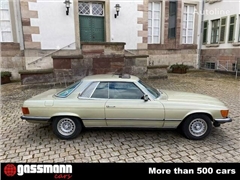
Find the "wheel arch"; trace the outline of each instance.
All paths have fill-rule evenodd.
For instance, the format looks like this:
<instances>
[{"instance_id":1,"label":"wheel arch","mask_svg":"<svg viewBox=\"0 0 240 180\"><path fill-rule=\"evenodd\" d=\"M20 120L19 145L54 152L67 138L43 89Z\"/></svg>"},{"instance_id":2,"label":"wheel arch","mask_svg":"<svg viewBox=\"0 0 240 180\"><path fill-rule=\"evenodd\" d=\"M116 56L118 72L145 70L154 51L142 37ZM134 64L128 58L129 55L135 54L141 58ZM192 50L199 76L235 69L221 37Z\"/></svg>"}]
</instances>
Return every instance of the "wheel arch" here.
<instances>
[{"instance_id":1,"label":"wheel arch","mask_svg":"<svg viewBox=\"0 0 240 180\"><path fill-rule=\"evenodd\" d=\"M179 127L181 127L185 120L189 117L195 115L201 115L199 114L204 115L205 115L209 117L213 123L213 116L208 112L191 112L193 113L189 113L186 115L178 126Z\"/></svg>"},{"instance_id":2,"label":"wheel arch","mask_svg":"<svg viewBox=\"0 0 240 180\"><path fill-rule=\"evenodd\" d=\"M63 117L73 117L78 119L81 123L83 127L85 127L81 118L78 114L72 113L63 113L65 114L61 113L56 113L58 114L54 114L52 117L51 115L50 122L52 122L54 118Z\"/></svg>"}]
</instances>

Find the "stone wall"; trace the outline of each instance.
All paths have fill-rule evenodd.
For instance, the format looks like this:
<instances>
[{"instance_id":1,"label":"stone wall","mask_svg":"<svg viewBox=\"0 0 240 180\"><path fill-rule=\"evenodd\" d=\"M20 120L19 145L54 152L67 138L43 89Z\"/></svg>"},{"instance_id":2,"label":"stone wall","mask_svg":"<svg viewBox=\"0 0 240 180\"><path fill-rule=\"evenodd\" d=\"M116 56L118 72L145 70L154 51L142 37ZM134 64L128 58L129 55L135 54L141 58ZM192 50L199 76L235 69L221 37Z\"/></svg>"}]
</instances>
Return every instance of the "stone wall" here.
<instances>
[{"instance_id":1,"label":"stone wall","mask_svg":"<svg viewBox=\"0 0 240 180\"><path fill-rule=\"evenodd\" d=\"M53 69L38 69L34 70L20 70L19 73L21 76L21 84L23 85L27 84L42 83L49 83L54 82L56 81L55 76L53 72Z\"/></svg>"},{"instance_id":2,"label":"stone wall","mask_svg":"<svg viewBox=\"0 0 240 180\"><path fill-rule=\"evenodd\" d=\"M91 69L92 63L90 62L85 62L87 61L82 58L84 57L80 55L78 56L52 56L53 60L53 65L55 81L59 83L69 82L73 82L78 80L89 74L89 69Z\"/></svg>"},{"instance_id":3,"label":"stone wall","mask_svg":"<svg viewBox=\"0 0 240 180\"><path fill-rule=\"evenodd\" d=\"M12 74L11 80L19 80L20 78L20 76L18 72L23 69L25 65L23 55L24 57L24 53L21 49L20 51L20 47L19 43L6 42L4 43L0 43L0 49L1 55L0 59L1 67L1 71L10 71Z\"/></svg>"},{"instance_id":4,"label":"stone wall","mask_svg":"<svg viewBox=\"0 0 240 180\"><path fill-rule=\"evenodd\" d=\"M74 82L88 75L112 73L113 74L127 73L141 77L147 77L147 67L148 55L125 55L124 47L125 43L84 43L81 45L82 49L81 50L82 54L74 54L75 50L71 55L71 50L68 51L68 53L58 53L58 55L53 55L50 57L52 60L52 71L48 69L31 69L25 70L20 72L21 76L21 80L22 84L27 84L43 82L44 83L50 82L59 83L65 83ZM39 61L32 61L37 64L44 62L44 60L39 59Z\"/></svg>"},{"instance_id":5,"label":"stone wall","mask_svg":"<svg viewBox=\"0 0 240 180\"><path fill-rule=\"evenodd\" d=\"M125 52L124 47L125 43L81 43L83 58L84 59L89 62L92 62L92 66L88 66L92 68L93 69L89 69L89 73L92 74L113 73L127 73L142 76L146 74L147 68L147 63L148 55L125 55Z\"/></svg>"},{"instance_id":6,"label":"stone wall","mask_svg":"<svg viewBox=\"0 0 240 180\"><path fill-rule=\"evenodd\" d=\"M37 0L20 0L20 6L23 30L24 45L25 49L41 49L41 42L37 42L33 41L32 35L40 34L39 26L38 26L31 24L31 20L33 20L35 23L38 18L38 11L36 10L31 10L30 7L29 3L36 4L37 2Z\"/></svg>"},{"instance_id":7,"label":"stone wall","mask_svg":"<svg viewBox=\"0 0 240 180\"><path fill-rule=\"evenodd\" d=\"M149 64L158 65L167 65L169 66L176 63L182 63L196 68L198 66L198 62L197 61L198 57L197 50L195 49L181 49L179 50L149 50Z\"/></svg>"},{"instance_id":8,"label":"stone wall","mask_svg":"<svg viewBox=\"0 0 240 180\"><path fill-rule=\"evenodd\" d=\"M216 66L214 67L224 70L223 66L224 67L226 68L230 71L233 71L234 69L234 68L233 64L236 63L238 57L239 59L240 57L240 49L234 48L236 49L205 49L201 51L201 67L205 68L207 62L212 62L216 64Z\"/></svg>"},{"instance_id":9,"label":"stone wall","mask_svg":"<svg viewBox=\"0 0 240 180\"><path fill-rule=\"evenodd\" d=\"M157 65L159 66L153 65L149 65L151 66L147 66L147 78L152 79L164 79L168 78L167 73L168 73L167 70L168 66L164 65Z\"/></svg>"},{"instance_id":10,"label":"stone wall","mask_svg":"<svg viewBox=\"0 0 240 180\"><path fill-rule=\"evenodd\" d=\"M137 21L137 25L138 24L142 25L142 29L138 31L138 38L139 36L142 40L140 44L139 42L137 45L137 49L147 49L148 43L148 6L149 0L143 0L143 4L139 4L137 8L138 12L141 12L142 13L142 17L139 17Z\"/></svg>"},{"instance_id":11,"label":"stone wall","mask_svg":"<svg viewBox=\"0 0 240 180\"><path fill-rule=\"evenodd\" d=\"M53 66L55 78L55 81L60 83L67 82L73 82L78 80L86 76L96 74L110 74L108 73L115 74L126 73L139 76L139 77L143 77L147 76L147 56L115 56L117 55L109 56L111 55L105 56L101 56L97 55L92 57L79 56L53 56Z\"/></svg>"}]
</instances>

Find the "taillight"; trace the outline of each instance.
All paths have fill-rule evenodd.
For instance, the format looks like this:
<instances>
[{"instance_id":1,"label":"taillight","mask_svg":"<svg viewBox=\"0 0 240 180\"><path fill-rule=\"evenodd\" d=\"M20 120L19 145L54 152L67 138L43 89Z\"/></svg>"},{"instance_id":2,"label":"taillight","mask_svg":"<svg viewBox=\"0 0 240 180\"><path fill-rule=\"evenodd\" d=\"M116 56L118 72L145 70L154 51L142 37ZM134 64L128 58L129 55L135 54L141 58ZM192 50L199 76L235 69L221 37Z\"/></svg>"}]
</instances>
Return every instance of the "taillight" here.
<instances>
[{"instance_id":1,"label":"taillight","mask_svg":"<svg viewBox=\"0 0 240 180\"><path fill-rule=\"evenodd\" d=\"M226 118L227 117L228 117L229 110L221 110L221 113L222 117Z\"/></svg>"},{"instance_id":2,"label":"taillight","mask_svg":"<svg viewBox=\"0 0 240 180\"><path fill-rule=\"evenodd\" d=\"M22 113L25 114L30 114L29 111L30 110L26 107L22 107Z\"/></svg>"}]
</instances>

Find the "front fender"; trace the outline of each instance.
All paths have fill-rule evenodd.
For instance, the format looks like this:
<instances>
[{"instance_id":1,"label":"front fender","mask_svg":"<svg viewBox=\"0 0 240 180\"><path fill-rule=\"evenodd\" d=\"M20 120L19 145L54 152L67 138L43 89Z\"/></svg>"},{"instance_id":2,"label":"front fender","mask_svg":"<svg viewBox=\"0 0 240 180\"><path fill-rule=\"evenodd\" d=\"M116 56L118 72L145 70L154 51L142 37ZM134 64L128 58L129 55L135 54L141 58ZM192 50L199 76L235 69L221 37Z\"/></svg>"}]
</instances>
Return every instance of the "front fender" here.
<instances>
[{"instance_id":1,"label":"front fender","mask_svg":"<svg viewBox=\"0 0 240 180\"><path fill-rule=\"evenodd\" d=\"M208 111L200 110L193 110L195 111L191 111L186 114L183 118L184 119L189 116L193 114L206 114L210 116L212 120L213 118L213 113Z\"/></svg>"}]
</instances>

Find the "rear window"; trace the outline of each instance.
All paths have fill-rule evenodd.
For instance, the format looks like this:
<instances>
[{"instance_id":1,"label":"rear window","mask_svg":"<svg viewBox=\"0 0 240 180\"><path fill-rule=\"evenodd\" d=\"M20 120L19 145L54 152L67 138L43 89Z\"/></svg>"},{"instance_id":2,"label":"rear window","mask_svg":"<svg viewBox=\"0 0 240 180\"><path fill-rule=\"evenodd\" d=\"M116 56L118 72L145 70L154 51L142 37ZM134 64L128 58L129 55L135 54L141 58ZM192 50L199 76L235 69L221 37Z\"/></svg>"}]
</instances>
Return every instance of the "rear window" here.
<instances>
[{"instance_id":1,"label":"rear window","mask_svg":"<svg viewBox=\"0 0 240 180\"><path fill-rule=\"evenodd\" d=\"M70 95L77 87L81 85L82 81L79 81L69 86L68 87L61 91L54 95L61 98L64 98Z\"/></svg>"}]
</instances>

